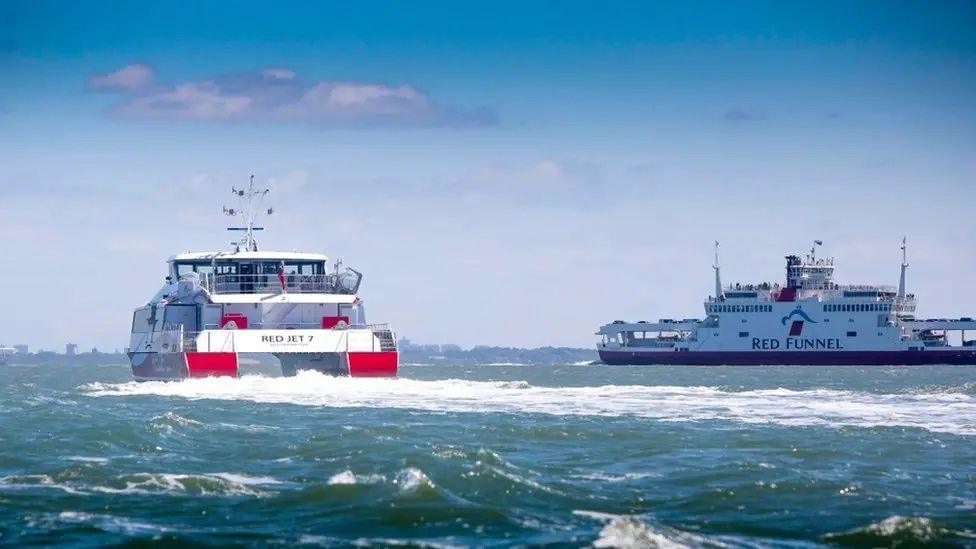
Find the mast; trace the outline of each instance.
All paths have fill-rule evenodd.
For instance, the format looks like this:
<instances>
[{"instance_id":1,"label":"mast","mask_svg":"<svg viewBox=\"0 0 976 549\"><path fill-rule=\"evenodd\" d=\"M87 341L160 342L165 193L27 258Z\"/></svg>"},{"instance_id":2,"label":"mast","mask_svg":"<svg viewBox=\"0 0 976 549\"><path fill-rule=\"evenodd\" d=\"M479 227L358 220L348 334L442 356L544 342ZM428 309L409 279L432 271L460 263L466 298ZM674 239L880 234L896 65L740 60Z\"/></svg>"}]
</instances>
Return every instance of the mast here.
<instances>
[{"instance_id":1,"label":"mast","mask_svg":"<svg viewBox=\"0 0 976 549\"><path fill-rule=\"evenodd\" d=\"M810 263L815 265L816 261L816 248L823 245L823 240L814 240L810 252Z\"/></svg>"},{"instance_id":2,"label":"mast","mask_svg":"<svg viewBox=\"0 0 976 549\"><path fill-rule=\"evenodd\" d=\"M239 242L232 242L237 251L257 251L257 244L254 235L254 231L259 231L264 229L254 225L260 213L273 214L273 207L262 211L261 204L265 196L270 193L270 189L263 189L255 188L253 173L250 177L249 186L245 189L238 189L232 186L232 193L238 197L238 208L229 208L224 206L223 210L226 215L233 216L240 216L243 222L243 227L228 227L227 231L243 231L244 233Z\"/></svg>"},{"instance_id":3,"label":"mast","mask_svg":"<svg viewBox=\"0 0 976 549\"><path fill-rule=\"evenodd\" d=\"M906 270L909 265L907 261L907 238L903 237L901 248L902 253L902 257L898 295L899 299L904 299L906 295Z\"/></svg>"},{"instance_id":4,"label":"mast","mask_svg":"<svg viewBox=\"0 0 976 549\"><path fill-rule=\"evenodd\" d=\"M723 295L720 273L719 256L719 242L715 240L714 247L714 259L713 268L715 272L715 296L716 300L721 299Z\"/></svg>"}]
</instances>

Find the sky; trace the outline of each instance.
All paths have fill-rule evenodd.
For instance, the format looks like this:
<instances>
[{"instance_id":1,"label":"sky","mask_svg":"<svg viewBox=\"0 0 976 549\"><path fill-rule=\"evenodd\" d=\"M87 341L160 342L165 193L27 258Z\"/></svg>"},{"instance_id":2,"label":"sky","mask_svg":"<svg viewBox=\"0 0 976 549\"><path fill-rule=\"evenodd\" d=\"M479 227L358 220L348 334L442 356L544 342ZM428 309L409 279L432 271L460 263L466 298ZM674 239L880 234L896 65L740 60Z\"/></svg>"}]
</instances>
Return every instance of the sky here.
<instances>
[{"instance_id":1,"label":"sky","mask_svg":"<svg viewBox=\"0 0 976 549\"><path fill-rule=\"evenodd\" d=\"M230 187L244 185L250 175L271 188L275 212L258 242L265 249L320 251L366 273L361 292L370 322L391 322L399 334L416 342L526 346L590 346L598 326L612 320L701 317L703 300L712 292L712 242L720 241L724 281L779 281L785 253L804 252L816 238L836 260L839 282L897 284L901 236L909 238L909 289L918 295L920 316L976 315L976 4L972 2L494 2L490 3L116 2L9 1L0 4L0 228L3 239L1 283L10 312L0 318L0 343L59 349L68 341L105 350L125 348L133 309L145 303L163 283L166 257L178 252L228 249L222 205L234 205Z\"/></svg>"}]
</instances>

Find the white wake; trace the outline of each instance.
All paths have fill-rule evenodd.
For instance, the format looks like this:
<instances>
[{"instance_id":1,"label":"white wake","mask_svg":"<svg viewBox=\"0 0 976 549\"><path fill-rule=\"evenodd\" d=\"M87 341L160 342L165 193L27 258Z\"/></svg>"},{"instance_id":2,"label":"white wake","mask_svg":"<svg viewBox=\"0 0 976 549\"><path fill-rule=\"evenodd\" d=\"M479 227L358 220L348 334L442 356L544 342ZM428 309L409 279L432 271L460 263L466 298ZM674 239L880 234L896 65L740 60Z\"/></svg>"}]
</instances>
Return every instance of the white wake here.
<instances>
[{"instance_id":1,"label":"white wake","mask_svg":"<svg viewBox=\"0 0 976 549\"><path fill-rule=\"evenodd\" d=\"M535 413L557 415L599 416L624 416L663 421L691 421L724 420L748 423L769 423L791 426L909 427L960 435L976 435L976 397L960 392L941 392L890 394L822 389L810 390L773 389L734 391L711 387L616 385L581 387L552 387L534 386L522 381L474 381L454 379L427 381L401 379L337 378L313 372L301 372L295 377L246 376L239 378L214 378L167 382L90 383L80 387L86 394L99 397L148 395L195 399L243 400L256 402L332 407L398 408L450 412Z\"/></svg>"}]
</instances>

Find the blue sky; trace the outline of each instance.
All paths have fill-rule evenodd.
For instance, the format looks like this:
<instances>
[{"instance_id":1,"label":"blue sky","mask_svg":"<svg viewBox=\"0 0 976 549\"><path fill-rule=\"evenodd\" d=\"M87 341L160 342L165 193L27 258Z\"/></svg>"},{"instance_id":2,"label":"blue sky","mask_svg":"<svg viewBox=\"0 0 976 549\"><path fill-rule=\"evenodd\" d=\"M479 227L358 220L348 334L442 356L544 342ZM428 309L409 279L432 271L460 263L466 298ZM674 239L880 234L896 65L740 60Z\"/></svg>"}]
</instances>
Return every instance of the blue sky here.
<instances>
[{"instance_id":1,"label":"blue sky","mask_svg":"<svg viewBox=\"0 0 976 549\"><path fill-rule=\"evenodd\" d=\"M910 280L927 315L972 314L976 304L969 291L976 270L974 177L976 162L976 7L970 2L617 3L596 8L590 3L343 3L80 3L6 2L0 8L0 229L6 234L4 287L21 289L9 297L19 316L0 321L1 342L53 347L68 339L105 348L123 347L131 310L156 291L165 257L182 250L225 247L220 205L252 173L273 187L280 216L269 221L264 247L322 250L366 271L364 292L371 321L391 320L402 334L418 341L526 345L590 345L594 328L605 320L697 316L709 290L711 241L722 240L726 280L778 279L783 253L804 249L817 237L839 261L838 279L851 282L896 282L899 238L909 236L913 258Z\"/></svg>"}]
</instances>

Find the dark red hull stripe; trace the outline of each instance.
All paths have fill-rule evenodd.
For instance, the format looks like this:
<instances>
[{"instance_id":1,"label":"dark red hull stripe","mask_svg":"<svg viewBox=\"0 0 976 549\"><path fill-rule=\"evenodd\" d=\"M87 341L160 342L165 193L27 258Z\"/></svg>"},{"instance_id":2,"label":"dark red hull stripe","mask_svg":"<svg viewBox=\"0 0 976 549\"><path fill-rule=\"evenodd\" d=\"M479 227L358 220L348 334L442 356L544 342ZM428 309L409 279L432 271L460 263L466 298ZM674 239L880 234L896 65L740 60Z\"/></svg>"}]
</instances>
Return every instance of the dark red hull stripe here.
<instances>
[{"instance_id":1,"label":"dark red hull stripe","mask_svg":"<svg viewBox=\"0 0 976 549\"><path fill-rule=\"evenodd\" d=\"M600 350L598 355L605 364L619 365L824 365L925 365L929 364L976 365L976 349L956 349L950 350L898 351L848 351L808 352L772 351L639 352Z\"/></svg>"}]
</instances>

